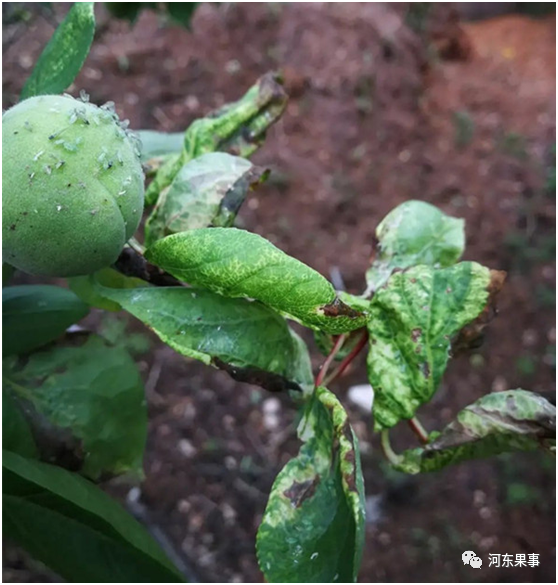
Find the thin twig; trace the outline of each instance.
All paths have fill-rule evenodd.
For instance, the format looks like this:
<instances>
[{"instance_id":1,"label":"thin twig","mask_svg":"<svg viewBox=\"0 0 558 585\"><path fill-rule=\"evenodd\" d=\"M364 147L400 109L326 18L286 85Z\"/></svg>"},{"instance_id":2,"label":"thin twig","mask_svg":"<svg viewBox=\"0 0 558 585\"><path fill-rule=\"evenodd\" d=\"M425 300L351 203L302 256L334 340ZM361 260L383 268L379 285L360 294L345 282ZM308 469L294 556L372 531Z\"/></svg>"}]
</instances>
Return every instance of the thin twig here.
<instances>
[{"instance_id":1,"label":"thin twig","mask_svg":"<svg viewBox=\"0 0 558 585\"><path fill-rule=\"evenodd\" d=\"M155 360L149 372L145 385L145 394L148 400L155 405L158 406L165 404L165 399L158 393L156 389L163 367L166 358L167 348L166 346L162 351L155 352Z\"/></svg>"},{"instance_id":2,"label":"thin twig","mask_svg":"<svg viewBox=\"0 0 558 585\"><path fill-rule=\"evenodd\" d=\"M394 452L391 446L389 439L389 432L387 429L381 431L381 444L384 455L391 465L395 466L400 463L401 457Z\"/></svg>"},{"instance_id":3,"label":"thin twig","mask_svg":"<svg viewBox=\"0 0 558 585\"><path fill-rule=\"evenodd\" d=\"M315 382L315 386L317 387L321 386L327 372L330 366L336 355L340 350L346 338L346 334L343 334L338 336L329 354L323 364L319 372L316 377Z\"/></svg>"},{"instance_id":4,"label":"thin twig","mask_svg":"<svg viewBox=\"0 0 558 585\"><path fill-rule=\"evenodd\" d=\"M260 456L263 462L267 464L269 460L269 455L267 451L265 446L257 435L247 426L244 430L246 436L256 451Z\"/></svg>"},{"instance_id":5,"label":"thin twig","mask_svg":"<svg viewBox=\"0 0 558 585\"><path fill-rule=\"evenodd\" d=\"M238 477L233 480L233 486L239 491L253 499L261 501L265 501L267 499L267 495L263 492L254 486L249 484L241 478Z\"/></svg>"},{"instance_id":6,"label":"thin twig","mask_svg":"<svg viewBox=\"0 0 558 585\"><path fill-rule=\"evenodd\" d=\"M344 281L340 270L338 266L332 266L330 270L330 279L336 291L345 291L346 289Z\"/></svg>"},{"instance_id":7,"label":"thin twig","mask_svg":"<svg viewBox=\"0 0 558 585\"><path fill-rule=\"evenodd\" d=\"M408 420L408 424L414 433L418 438L422 444L429 444L429 438L428 433L420 422L416 416Z\"/></svg>"},{"instance_id":8,"label":"thin twig","mask_svg":"<svg viewBox=\"0 0 558 585\"><path fill-rule=\"evenodd\" d=\"M334 371L327 379L324 384L327 386L333 381L342 375L345 370L356 357L364 347L368 339L368 332L366 329L359 340L355 346L351 351L342 361L338 367Z\"/></svg>"}]
</instances>

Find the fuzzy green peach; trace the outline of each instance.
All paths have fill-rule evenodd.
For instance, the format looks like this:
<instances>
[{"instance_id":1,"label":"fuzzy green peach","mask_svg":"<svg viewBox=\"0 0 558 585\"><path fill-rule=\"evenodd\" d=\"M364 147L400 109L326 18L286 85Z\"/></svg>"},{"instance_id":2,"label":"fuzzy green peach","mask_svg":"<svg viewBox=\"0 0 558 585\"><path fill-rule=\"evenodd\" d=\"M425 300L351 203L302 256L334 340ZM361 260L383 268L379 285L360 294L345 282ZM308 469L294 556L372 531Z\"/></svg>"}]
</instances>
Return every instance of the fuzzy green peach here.
<instances>
[{"instance_id":1,"label":"fuzzy green peach","mask_svg":"<svg viewBox=\"0 0 558 585\"><path fill-rule=\"evenodd\" d=\"M29 97L4 113L2 127L3 261L31 274L50 276L71 276L89 274L114 262L128 239L135 233L142 215L144 198L144 176L135 137L127 131L110 105L100 107L68 96L52 96Z\"/></svg>"}]
</instances>

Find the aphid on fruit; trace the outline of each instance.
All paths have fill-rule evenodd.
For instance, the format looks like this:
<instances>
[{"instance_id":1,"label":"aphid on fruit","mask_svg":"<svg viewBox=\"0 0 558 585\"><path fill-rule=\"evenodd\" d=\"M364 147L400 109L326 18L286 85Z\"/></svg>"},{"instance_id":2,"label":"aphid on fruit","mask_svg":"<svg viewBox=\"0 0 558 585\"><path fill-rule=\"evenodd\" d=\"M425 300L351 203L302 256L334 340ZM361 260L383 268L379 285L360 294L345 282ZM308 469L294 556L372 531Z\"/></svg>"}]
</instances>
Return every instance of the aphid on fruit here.
<instances>
[{"instance_id":1,"label":"aphid on fruit","mask_svg":"<svg viewBox=\"0 0 558 585\"><path fill-rule=\"evenodd\" d=\"M111 105L98 107L84 99L77 100L69 96L52 95L29 98L4 113L2 133L3 153L3 260L28 273L49 276L71 276L91 273L114 262L125 244L138 227L143 208L144 194L144 179L136 139L119 120Z\"/></svg>"}]
</instances>

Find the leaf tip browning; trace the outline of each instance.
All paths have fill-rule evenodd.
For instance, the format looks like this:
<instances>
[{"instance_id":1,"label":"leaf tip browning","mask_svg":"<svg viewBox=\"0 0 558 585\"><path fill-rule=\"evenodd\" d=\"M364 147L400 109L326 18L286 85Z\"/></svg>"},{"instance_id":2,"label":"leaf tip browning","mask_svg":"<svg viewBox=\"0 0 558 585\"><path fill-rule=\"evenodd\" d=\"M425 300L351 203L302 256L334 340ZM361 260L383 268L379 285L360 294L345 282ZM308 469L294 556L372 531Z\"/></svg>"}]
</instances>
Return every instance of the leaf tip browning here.
<instances>
[{"instance_id":1,"label":"leaf tip browning","mask_svg":"<svg viewBox=\"0 0 558 585\"><path fill-rule=\"evenodd\" d=\"M466 325L458 332L451 345L451 352L453 356L459 355L471 349L479 347L483 343L484 330L487 326L498 314L497 304L497 298L505 282L507 275L505 271L489 269L489 280L485 290L488 292L488 297L484 308L476 319Z\"/></svg>"},{"instance_id":2,"label":"leaf tip browning","mask_svg":"<svg viewBox=\"0 0 558 585\"><path fill-rule=\"evenodd\" d=\"M336 296L333 301L329 303L318 308L318 311L325 316L330 317L347 317L353 319L363 317L364 315L363 313L352 308L339 299L340 298Z\"/></svg>"}]
</instances>

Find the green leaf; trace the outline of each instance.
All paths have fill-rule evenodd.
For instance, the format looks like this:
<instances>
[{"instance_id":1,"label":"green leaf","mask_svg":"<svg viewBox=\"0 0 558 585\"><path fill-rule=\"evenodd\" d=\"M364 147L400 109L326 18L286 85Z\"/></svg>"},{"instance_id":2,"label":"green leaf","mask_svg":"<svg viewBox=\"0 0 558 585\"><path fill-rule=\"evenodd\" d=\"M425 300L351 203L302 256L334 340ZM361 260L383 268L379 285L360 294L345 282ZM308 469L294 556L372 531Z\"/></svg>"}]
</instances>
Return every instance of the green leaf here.
<instances>
[{"instance_id":1,"label":"green leaf","mask_svg":"<svg viewBox=\"0 0 558 585\"><path fill-rule=\"evenodd\" d=\"M123 309L118 303L113 301L102 295L96 287L95 283L99 283L103 286L116 289L131 289L146 286L146 282L138 278L126 276L119 272L111 268L105 268L91 275L68 278L68 283L71 290L84 302L93 307L116 312Z\"/></svg>"},{"instance_id":2,"label":"green leaf","mask_svg":"<svg viewBox=\"0 0 558 585\"><path fill-rule=\"evenodd\" d=\"M3 355L20 354L27 353L48 343L60 337L69 326L79 321L88 314L89 308L72 292L66 289L49 285L23 285L3 288L2 295Z\"/></svg>"},{"instance_id":3,"label":"green leaf","mask_svg":"<svg viewBox=\"0 0 558 585\"><path fill-rule=\"evenodd\" d=\"M42 459L52 461L54 457L61 457L60 463L79 469L82 474L95 479L104 474L118 474L128 472L142 477L142 461L147 431L147 414L142 382L134 362L124 348L108 346L101 337L80 333L66 336L60 344L32 354L24 361L14 358L4 361L4 382L17 399L26 405L25 414L34 432Z\"/></svg>"},{"instance_id":4,"label":"green leaf","mask_svg":"<svg viewBox=\"0 0 558 585\"><path fill-rule=\"evenodd\" d=\"M365 316L339 301L331 284L321 275L303 263L285 254L267 240L255 234L234 228L208 228L194 230L170 236L156 242L146 253L146 258L177 278L195 286L200 286L227 297L245 297L255 299L286 315L299 321L305 325L332 333L342 333L365 326Z\"/></svg>"},{"instance_id":5,"label":"green leaf","mask_svg":"<svg viewBox=\"0 0 558 585\"><path fill-rule=\"evenodd\" d=\"M96 284L98 293L116 303L147 325L168 345L181 354L225 370L235 379L259 385L273 391L293 389L309 392L313 386L310 362L307 348L300 338L291 331L282 317L262 304L241 299L230 299L221 297L206 290L177 287L148 287L130 290L106 288Z\"/></svg>"},{"instance_id":6,"label":"green leaf","mask_svg":"<svg viewBox=\"0 0 558 585\"><path fill-rule=\"evenodd\" d=\"M403 269L420 264L424 264L436 267L447 267L457 262L463 253L465 245L464 220L446 215L434 206L422 201L411 200L400 205L390 212L379 225L376 230L376 236L378 240L378 250L376 258L366 274L368 286L367 295L383 285L395 269Z\"/></svg>"},{"instance_id":7,"label":"green leaf","mask_svg":"<svg viewBox=\"0 0 558 585\"><path fill-rule=\"evenodd\" d=\"M185 581L146 530L118 504L87 480L58 467L23 458L11 452L3 451L2 459L3 469L3 535L22 546L33 556L45 564L68 582L120 582L124 583L145 582L152 583L181 582Z\"/></svg>"},{"instance_id":8,"label":"green leaf","mask_svg":"<svg viewBox=\"0 0 558 585\"><path fill-rule=\"evenodd\" d=\"M491 285L491 271L477 263L463 262L452 267L438 270L424 265L411 268L404 272L394 273L383 287L377 290L370 304L368 325L370 337L370 348L367 362L369 380L375 392L374 414L376 430L392 427L401 419L411 419L420 405L430 400L437 389L448 362L453 339L458 337L461 330L482 314L489 301L489 289Z\"/></svg>"},{"instance_id":9,"label":"green leaf","mask_svg":"<svg viewBox=\"0 0 558 585\"><path fill-rule=\"evenodd\" d=\"M197 158L184 165L168 189L163 190L153 211L146 223L145 232L146 247L152 245L155 241L168 235L193 229L216 225L227 227L231 225L249 190L262 180L262 176L266 173L265 169L255 166L247 160L224 153L208 153Z\"/></svg>"},{"instance_id":10,"label":"green leaf","mask_svg":"<svg viewBox=\"0 0 558 585\"><path fill-rule=\"evenodd\" d=\"M423 448L412 449L404 452L396 468L407 473L415 474L420 472L435 471L447 466L471 459L488 457L510 451L529 451L538 449L545 444L549 446L556 444L556 407L539 395L528 391L518 389L488 394L462 410L453 421L440 433L433 433L431 442Z\"/></svg>"},{"instance_id":11,"label":"green leaf","mask_svg":"<svg viewBox=\"0 0 558 585\"><path fill-rule=\"evenodd\" d=\"M182 151L184 140L184 132L167 133L149 130L135 130L134 133L140 139L141 145L140 152L142 162L146 162L155 157L159 157L173 154L177 154Z\"/></svg>"},{"instance_id":12,"label":"green leaf","mask_svg":"<svg viewBox=\"0 0 558 585\"><path fill-rule=\"evenodd\" d=\"M334 395L325 388L319 387L308 407L307 415L301 423L300 434L305 442L297 457L288 462L275 480L257 537L257 551L259 564L268 582L309 583L355 582L358 574L364 541L364 489L357 438L351 428L345 411Z\"/></svg>"},{"instance_id":13,"label":"green leaf","mask_svg":"<svg viewBox=\"0 0 558 585\"><path fill-rule=\"evenodd\" d=\"M183 149L179 157L173 157L161 167L146 191L145 201L148 206L154 204L162 191L170 185L180 170L187 162L207 153L220 151L247 158L262 145L268 128L280 118L286 106L287 96L281 84L280 78L275 73L267 73L258 80L238 102L229 104L201 119L195 120L185 133Z\"/></svg>"},{"instance_id":14,"label":"green leaf","mask_svg":"<svg viewBox=\"0 0 558 585\"><path fill-rule=\"evenodd\" d=\"M2 391L2 444L3 448L19 454L22 456L32 458L36 457L38 453L31 430L24 416L15 401L10 395L5 387Z\"/></svg>"},{"instance_id":15,"label":"green leaf","mask_svg":"<svg viewBox=\"0 0 558 585\"><path fill-rule=\"evenodd\" d=\"M93 38L95 29L94 2L75 2L63 22L59 25L52 37L40 56L22 91L21 99L39 95L59 94L71 85L81 68L88 54Z\"/></svg>"}]
</instances>

